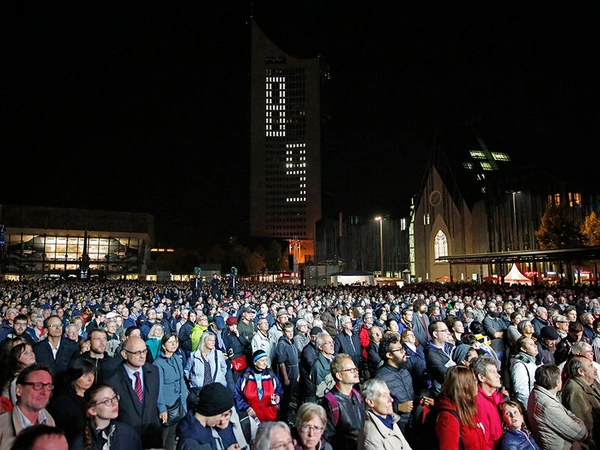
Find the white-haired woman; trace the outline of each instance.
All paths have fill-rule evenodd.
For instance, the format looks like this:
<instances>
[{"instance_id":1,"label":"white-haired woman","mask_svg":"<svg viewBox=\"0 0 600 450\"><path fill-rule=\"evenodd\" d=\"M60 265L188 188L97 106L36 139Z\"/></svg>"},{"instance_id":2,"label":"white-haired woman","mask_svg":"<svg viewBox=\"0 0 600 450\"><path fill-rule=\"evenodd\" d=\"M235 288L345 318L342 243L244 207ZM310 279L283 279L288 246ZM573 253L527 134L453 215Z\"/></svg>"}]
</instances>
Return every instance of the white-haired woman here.
<instances>
[{"instance_id":1,"label":"white-haired woman","mask_svg":"<svg viewBox=\"0 0 600 450\"><path fill-rule=\"evenodd\" d=\"M253 450L295 450L295 442L291 435L289 427L285 422L279 421L263 422L258 430L254 443Z\"/></svg>"},{"instance_id":2,"label":"white-haired woman","mask_svg":"<svg viewBox=\"0 0 600 450\"><path fill-rule=\"evenodd\" d=\"M411 448L402 433L397 423L400 417L393 412L393 401L386 383L382 380L374 378L363 383L361 392L366 408L366 416L364 426L359 433L359 450L406 450Z\"/></svg>"}]
</instances>

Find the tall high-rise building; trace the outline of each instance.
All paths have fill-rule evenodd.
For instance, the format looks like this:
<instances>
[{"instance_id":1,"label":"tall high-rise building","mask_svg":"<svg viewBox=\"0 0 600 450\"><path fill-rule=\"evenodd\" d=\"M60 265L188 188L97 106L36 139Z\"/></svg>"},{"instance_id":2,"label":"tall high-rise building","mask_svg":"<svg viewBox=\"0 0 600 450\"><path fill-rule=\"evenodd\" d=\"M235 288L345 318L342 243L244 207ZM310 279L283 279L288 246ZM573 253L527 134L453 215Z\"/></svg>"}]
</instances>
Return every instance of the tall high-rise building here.
<instances>
[{"instance_id":1,"label":"tall high-rise building","mask_svg":"<svg viewBox=\"0 0 600 450\"><path fill-rule=\"evenodd\" d=\"M305 59L288 55L270 40L252 19L251 24L251 105L250 110L251 156L250 235L290 240L296 261L303 262L306 256L314 255L315 222L321 218L321 157L323 134L323 124L326 120L322 105L323 88L330 77L328 67L320 56Z\"/></svg>"}]
</instances>

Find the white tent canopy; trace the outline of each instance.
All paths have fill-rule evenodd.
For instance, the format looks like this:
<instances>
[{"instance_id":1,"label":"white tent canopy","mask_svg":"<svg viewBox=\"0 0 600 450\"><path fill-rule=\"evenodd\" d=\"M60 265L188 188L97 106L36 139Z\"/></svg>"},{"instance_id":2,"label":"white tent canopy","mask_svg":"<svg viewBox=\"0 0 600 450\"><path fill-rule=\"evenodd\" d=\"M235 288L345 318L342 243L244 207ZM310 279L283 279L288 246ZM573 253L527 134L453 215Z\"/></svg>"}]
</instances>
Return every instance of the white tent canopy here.
<instances>
[{"instance_id":1,"label":"white tent canopy","mask_svg":"<svg viewBox=\"0 0 600 450\"><path fill-rule=\"evenodd\" d=\"M504 282L510 284L521 284L532 285L532 281L526 277L520 272L515 263L514 262L510 271L504 279Z\"/></svg>"}]
</instances>

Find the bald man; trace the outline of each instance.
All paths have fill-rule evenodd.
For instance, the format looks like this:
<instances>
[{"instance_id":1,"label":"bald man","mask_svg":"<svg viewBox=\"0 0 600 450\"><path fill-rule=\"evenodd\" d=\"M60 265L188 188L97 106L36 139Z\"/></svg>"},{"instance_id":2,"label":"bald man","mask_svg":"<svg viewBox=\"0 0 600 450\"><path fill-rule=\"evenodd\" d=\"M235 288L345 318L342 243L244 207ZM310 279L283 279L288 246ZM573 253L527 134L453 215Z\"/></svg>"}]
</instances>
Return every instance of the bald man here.
<instances>
[{"instance_id":1,"label":"bald man","mask_svg":"<svg viewBox=\"0 0 600 450\"><path fill-rule=\"evenodd\" d=\"M131 336L125 341L121 354L123 361L116 369L114 375L107 380L107 384L111 385L120 396L118 420L126 423L134 428L139 433L142 443L142 448L163 448L162 428L157 405L160 382L157 367L146 363L146 357L148 350L144 340L136 336Z\"/></svg>"}]
</instances>

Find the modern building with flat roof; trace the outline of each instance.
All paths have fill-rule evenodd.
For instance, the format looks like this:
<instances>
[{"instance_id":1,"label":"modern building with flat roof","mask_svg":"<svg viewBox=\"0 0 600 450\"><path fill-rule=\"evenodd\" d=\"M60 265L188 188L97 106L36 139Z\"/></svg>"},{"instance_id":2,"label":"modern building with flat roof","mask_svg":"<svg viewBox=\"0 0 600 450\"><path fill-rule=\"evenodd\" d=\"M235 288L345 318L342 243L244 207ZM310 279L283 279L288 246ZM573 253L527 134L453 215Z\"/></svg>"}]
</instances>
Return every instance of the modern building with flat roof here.
<instances>
[{"instance_id":1,"label":"modern building with flat roof","mask_svg":"<svg viewBox=\"0 0 600 450\"><path fill-rule=\"evenodd\" d=\"M0 205L0 225L4 230L3 243L0 247L0 275L5 278L27 279L56 276L65 278L71 276L86 278L93 276L127 278L137 278L145 276L154 240L154 216L144 213L124 212L48 207Z\"/></svg>"}]
</instances>

